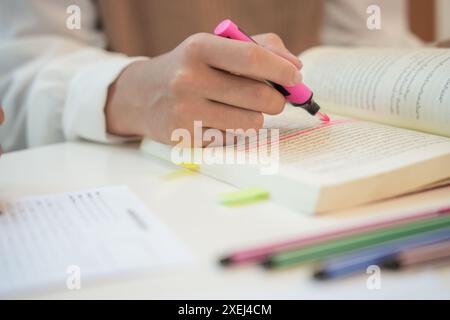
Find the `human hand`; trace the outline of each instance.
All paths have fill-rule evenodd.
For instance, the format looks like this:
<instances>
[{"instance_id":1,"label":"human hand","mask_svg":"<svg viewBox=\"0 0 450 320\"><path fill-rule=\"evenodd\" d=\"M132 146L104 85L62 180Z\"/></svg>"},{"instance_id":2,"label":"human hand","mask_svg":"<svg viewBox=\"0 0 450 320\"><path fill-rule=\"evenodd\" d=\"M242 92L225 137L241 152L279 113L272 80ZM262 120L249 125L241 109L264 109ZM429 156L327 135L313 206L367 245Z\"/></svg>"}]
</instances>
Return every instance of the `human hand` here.
<instances>
[{"instance_id":1,"label":"human hand","mask_svg":"<svg viewBox=\"0 0 450 320\"><path fill-rule=\"evenodd\" d=\"M164 143L172 144L171 135L174 130L180 128L188 129L192 133L195 120L201 120L204 128L214 128L224 131L228 129L260 129L263 124L263 114L278 114L283 110L285 103L283 95L265 83L261 79L269 80L285 86L292 86L301 82L301 62L286 49L278 36L271 34L265 34L253 37L261 46L248 42L232 40L204 33L190 36L171 52L148 60L135 62L129 65L109 88L108 100L105 108L107 128L110 133L123 136L145 136Z\"/></svg>"}]
</instances>

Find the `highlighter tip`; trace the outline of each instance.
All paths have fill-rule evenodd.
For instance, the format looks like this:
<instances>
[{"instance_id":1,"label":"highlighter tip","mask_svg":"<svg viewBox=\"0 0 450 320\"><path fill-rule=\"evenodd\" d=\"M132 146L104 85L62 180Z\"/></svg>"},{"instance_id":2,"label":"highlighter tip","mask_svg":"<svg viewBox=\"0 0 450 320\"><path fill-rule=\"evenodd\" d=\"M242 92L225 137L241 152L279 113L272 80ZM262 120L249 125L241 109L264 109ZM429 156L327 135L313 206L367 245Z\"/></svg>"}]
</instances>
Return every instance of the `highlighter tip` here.
<instances>
[{"instance_id":1,"label":"highlighter tip","mask_svg":"<svg viewBox=\"0 0 450 320\"><path fill-rule=\"evenodd\" d=\"M317 112L316 115L322 122L326 123L330 121L330 120L329 116L324 113L320 112Z\"/></svg>"}]
</instances>

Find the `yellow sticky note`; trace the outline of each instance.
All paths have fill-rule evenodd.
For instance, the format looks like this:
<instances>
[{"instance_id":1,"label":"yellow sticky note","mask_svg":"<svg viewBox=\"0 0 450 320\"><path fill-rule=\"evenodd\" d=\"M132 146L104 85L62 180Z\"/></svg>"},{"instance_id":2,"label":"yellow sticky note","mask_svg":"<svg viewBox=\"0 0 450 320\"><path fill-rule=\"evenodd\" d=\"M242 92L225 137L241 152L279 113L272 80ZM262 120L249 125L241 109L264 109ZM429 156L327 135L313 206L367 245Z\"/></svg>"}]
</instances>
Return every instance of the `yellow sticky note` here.
<instances>
[{"instance_id":1,"label":"yellow sticky note","mask_svg":"<svg viewBox=\"0 0 450 320\"><path fill-rule=\"evenodd\" d=\"M269 199L270 195L268 191L261 188L252 187L252 188L241 189L241 190L231 192L223 193L219 195L219 202L227 206L235 206L244 205L261 201Z\"/></svg>"},{"instance_id":2,"label":"yellow sticky note","mask_svg":"<svg viewBox=\"0 0 450 320\"><path fill-rule=\"evenodd\" d=\"M179 163L178 165L182 167L181 169L178 169L165 175L163 178L168 180L177 178L190 175L195 175L200 168L201 167L197 164L193 163Z\"/></svg>"},{"instance_id":3,"label":"yellow sticky note","mask_svg":"<svg viewBox=\"0 0 450 320\"><path fill-rule=\"evenodd\" d=\"M163 176L163 178L169 180L185 176L194 175L196 174L196 172L191 170L185 169L178 169Z\"/></svg>"},{"instance_id":4,"label":"yellow sticky note","mask_svg":"<svg viewBox=\"0 0 450 320\"><path fill-rule=\"evenodd\" d=\"M200 167L198 164L192 163L180 163L179 165L186 169L192 170L194 171L198 171Z\"/></svg>"}]
</instances>

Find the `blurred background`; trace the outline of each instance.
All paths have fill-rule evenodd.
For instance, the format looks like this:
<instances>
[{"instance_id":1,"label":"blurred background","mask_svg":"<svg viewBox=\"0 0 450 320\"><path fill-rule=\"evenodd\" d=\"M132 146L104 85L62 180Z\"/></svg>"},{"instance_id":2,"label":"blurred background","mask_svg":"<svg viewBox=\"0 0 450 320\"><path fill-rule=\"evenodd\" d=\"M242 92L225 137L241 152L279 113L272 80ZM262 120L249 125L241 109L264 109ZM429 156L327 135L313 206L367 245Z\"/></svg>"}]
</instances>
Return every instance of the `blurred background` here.
<instances>
[{"instance_id":1,"label":"blurred background","mask_svg":"<svg viewBox=\"0 0 450 320\"><path fill-rule=\"evenodd\" d=\"M409 8L410 24L412 31L418 35L422 40L429 41L435 41L441 39L446 39L450 38L450 21L449 17L450 13L450 0L409 0Z\"/></svg>"}]
</instances>

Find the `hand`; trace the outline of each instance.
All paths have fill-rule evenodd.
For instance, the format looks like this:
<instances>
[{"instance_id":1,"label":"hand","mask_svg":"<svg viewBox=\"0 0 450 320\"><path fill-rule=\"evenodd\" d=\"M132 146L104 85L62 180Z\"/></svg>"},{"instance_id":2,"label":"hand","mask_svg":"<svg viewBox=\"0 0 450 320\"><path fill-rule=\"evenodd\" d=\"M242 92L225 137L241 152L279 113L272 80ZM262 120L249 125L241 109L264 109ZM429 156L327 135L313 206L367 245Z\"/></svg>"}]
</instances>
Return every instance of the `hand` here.
<instances>
[{"instance_id":1,"label":"hand","mask_svg":"<svg viewBox=\"0 0 450 320\"><path fill-rule=\"evenodd\" d=\"M285 86L292 86L301 82L300 61L286 49L278 36L271 34L255 36L255 40L262 45L228 39L204 33L190 36L171 52L151 59L130 64L110 87L105 111L108 131L113 134L125 136L146 136L161 142L171 144L176 143L171 138L172 131L178 128L186 128L192 133L194 120L201 120L204 128L231 129L260 129L263 124L263 113L278 114L284 109L285 98L277 91L259 79L267 79Z\"/></svg>"}]
</instances>

